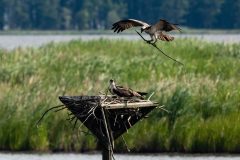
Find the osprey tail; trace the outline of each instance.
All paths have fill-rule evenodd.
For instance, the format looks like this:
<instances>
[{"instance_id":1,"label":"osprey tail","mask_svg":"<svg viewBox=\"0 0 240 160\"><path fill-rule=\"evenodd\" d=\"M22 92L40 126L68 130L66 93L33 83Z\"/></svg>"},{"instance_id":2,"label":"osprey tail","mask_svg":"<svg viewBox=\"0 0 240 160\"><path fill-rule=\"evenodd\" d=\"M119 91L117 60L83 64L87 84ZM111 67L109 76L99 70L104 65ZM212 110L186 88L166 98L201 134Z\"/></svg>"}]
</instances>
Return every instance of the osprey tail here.
<instances>
[{"instance_id":1,"label":"osprey tail","mask_svg":"<svg viewBox=\"0 0 240 160\"><path fill-rule=\"evenodd\" d=\"M142 96L147 95L149 93L143 92L136 92Z\"/></svg>"},{"instance_id":2,"label":"osprey tail","mask_svg":"<svg viewBox=\"0 0 240 160\"><path fill-rule=\"evenodd\" d=\"M161 32L160 32L157 37L157 39L164 41L168 41L167 42L175 40L173 39L175 38L171 36L163 33Z\"/></svg>"}]
</instances>

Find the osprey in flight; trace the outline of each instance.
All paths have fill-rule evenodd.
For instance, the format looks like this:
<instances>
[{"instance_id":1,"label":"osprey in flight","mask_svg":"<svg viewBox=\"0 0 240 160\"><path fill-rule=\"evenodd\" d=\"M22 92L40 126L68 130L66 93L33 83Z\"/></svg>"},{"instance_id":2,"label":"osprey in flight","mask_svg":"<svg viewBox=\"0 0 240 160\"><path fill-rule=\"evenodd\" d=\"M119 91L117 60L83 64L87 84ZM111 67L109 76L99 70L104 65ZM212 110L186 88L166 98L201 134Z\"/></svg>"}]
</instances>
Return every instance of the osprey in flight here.
<instances>
[{"instance_id":1,"label":"osprey in flight","mask_svg":"<svg viewBox=\"0 0 240 160\"><path fill-rule=\"evenodd\" d=\"M149 34L151 38L152 39L147 42L153 44L157 42L157 39L159 39L163 41L170 41L174 40L174 37L171 36L163 33L163 31L168 32L174 30L182 31L181 30L181 29L174 24L172 24L165 20L162 20L162 19L155 24L154 25L150 25L144 22L138 20L132 19L128 19L126 20L121 20L113 24L112 30L113 28L114 32L116 32L118 33L123 31L132 27L141 27L141 34L144 30L145 33Z\"/></svg>"},{"instance_id":2,"label":"osprey in flight","mask_svg":"<svg viewBox=\"0 0 240 160\"><path fill-rule=\"evenodd\" d=\"M137 92L133 90L130 88L128 88L121 86L115 84L114 80L111 79L109 82L110 83L109 88L110 93L114 95L116 95L120 97L125 97L129 98L133 97L137 97L141 99L145 99L142 97L148 93L142 92Z\"/></svg>"}]
</instances>

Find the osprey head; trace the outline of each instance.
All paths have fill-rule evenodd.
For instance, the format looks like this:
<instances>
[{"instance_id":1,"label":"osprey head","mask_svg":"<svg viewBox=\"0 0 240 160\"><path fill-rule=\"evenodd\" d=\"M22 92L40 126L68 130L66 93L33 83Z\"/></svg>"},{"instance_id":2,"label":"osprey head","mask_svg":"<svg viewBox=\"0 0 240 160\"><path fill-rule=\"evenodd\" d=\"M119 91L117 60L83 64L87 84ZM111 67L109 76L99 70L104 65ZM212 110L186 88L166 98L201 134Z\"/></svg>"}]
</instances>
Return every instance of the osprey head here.
<instances>
[{"instance_id":1,"label":"osprey head","mask_svg":"<svg viewBox=\"0 0 240 160\"><path fill-rule=\"evenodd\" d=\"M141 33L150 27L145 26L142 26L141 31Z\"/></svg>"},{"instance_id":2,"label":"osprey head","mask_svg":"<svg viewBox=\"0 0 240 160\"><path fill-rule=\"evenodd\" d=\"M113 79L110 79L109 84L113 86L115 86L115 83Z\"/></svg>"},{"instance_id":3,"label":"osprey head","mask_svg":"<svg viewBox=\"0 0 240 160\"><path fill-rule=\"evenodd\" d=\"M116 86L114 80L110 79L109 84L110 87L112 88L116 88Z\"/></svg>"},{"instance_id":4,"label":"osprey head","mask_svg":"<svg viewBox=\"0 0 240 160\"><path fill-rule=\"evenodd\" d=\"M112 80L111 78L109 82L110 82L110 84L114 82L113 78Z\"/></svg>"}]
</instances>

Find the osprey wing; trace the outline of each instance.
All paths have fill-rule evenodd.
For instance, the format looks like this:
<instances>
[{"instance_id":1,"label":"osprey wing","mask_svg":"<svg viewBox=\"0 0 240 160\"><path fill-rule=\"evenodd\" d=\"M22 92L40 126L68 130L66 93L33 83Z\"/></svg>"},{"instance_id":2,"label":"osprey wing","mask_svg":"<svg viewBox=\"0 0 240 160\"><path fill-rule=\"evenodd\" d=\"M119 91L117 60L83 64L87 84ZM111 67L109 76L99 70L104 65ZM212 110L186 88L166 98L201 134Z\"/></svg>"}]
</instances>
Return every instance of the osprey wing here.
<instances>
[{"instance_id":1,"label":"osprey wing","mask_svg":"<svg viewBox=\"0 0 240 160\"><path fill-rule=\"evenodd\" d=\"M164 31L168 32L174 30L182 31L181 30L180 28L176 26L178 24L172 24L165 20L162 19L153 26L155 27L157 31Z\"/></svg>"},{"instance_id":2,"label":"osprey wing","mask_svg":"<svg viewBox=\"0 0 240 160\"><path fill-rule=\"evenodd\" d=\"M167 41L167 42L175 40L174 39L174 37L167 34L165 34L162 32L158 32L157 37L159 39L163 41Z\"/></svg>"},{"instance_id":3,"label":"osprey wing","mask_svg":"<svg viewBox=\"0 0 240 160\"><path fill-rule=\"evenodd\" d=\"M130 89L122 86L116 86L117 89L114 89L115 94L116 94L121 97L132 97L133 95L131 91L132 90L128 90Z\"/></svg>"},{"instance_id":4,"label":"osprey wing","mask_svg":"<svg viewBox=\"0 0 240 160\"><path fill-rule=\"evenodd\" d=\"M112 25L112 30L115 30L113 31L118 33L124 31L126 29L128 29L132 27L143 26L150 26L150 25L144 22L138 20L132 19L128 19L124 20L121 20L117 22Z\"/></svg>"},{"instance_id":5,"label":"osprey wing","mask_svg":"<svg viewBox=\"0 0 240 160\"><path fill-rule=\"evenodd\" d=\"M138 97L141 99L144 99L143 95L144 95L148 94L143 92L139 92L132 90L130 87L129 89L131 92L133 96Z\"/></svg>"}]
</instances>

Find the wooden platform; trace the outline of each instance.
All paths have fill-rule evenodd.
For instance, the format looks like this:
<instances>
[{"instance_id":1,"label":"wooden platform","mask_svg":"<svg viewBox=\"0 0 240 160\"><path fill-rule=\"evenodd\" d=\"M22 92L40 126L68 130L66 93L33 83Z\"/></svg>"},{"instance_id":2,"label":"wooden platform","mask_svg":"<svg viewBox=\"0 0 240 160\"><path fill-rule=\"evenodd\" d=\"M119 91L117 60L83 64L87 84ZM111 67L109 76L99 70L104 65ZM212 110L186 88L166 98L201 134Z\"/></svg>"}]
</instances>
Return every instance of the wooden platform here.
<instances>
[{"instance_id":1,"label":"wooden platform","mask_svg":"<svg viewBox=\"0 0 240 160\"><path fill-rule=\"evenodd\" d=\"M114 139L118 138L122 134L126 131L138 121L147 114L159 104L148 100L137 100L131 99L127 101L124 99L115 98L111 96L104 96L98 95L100 96L63 96L59 97L60 101L89 129L95 135L100 139L105 139L105 134L102 128L103 124L103 119L101 111L101 108L104 108L105 112L107 111L106 115L110 125L110 129L112 130Z\"/></svg>"}]
</instances>

